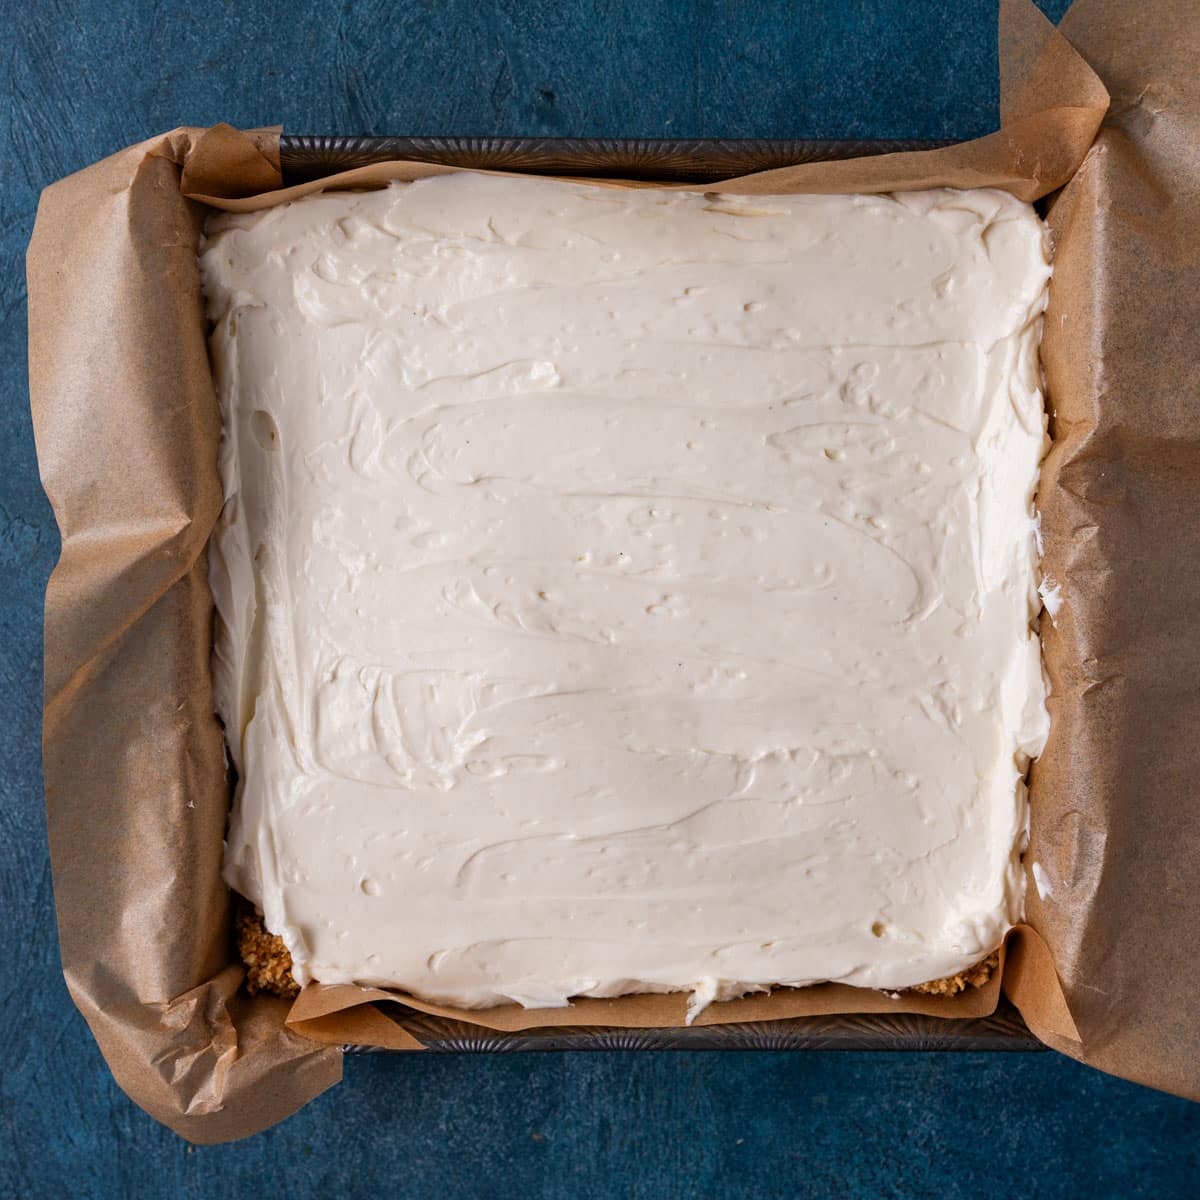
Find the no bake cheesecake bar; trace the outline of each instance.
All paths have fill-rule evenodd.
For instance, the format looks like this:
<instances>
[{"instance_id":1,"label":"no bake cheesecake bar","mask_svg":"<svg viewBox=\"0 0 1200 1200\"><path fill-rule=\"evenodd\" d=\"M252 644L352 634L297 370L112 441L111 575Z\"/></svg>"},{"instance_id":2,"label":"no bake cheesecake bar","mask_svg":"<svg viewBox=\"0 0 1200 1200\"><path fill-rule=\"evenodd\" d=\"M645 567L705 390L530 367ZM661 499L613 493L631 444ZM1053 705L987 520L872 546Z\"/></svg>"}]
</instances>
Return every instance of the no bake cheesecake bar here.
<instances>
[{"instance_id":1,"label":"no bake cheesecake bar","mask_svg":"<svg viewBox=\"0 0 1200 1200\"><path fill-rule=\"evenodd\" d=\"M295 981L375 983L459 1007L564 1005L572 996L687 990L694 1012L716 998L828 980L895 991L937 979L972 983L1022 909L1023 772L1046 738L1032 501L1046 435L1036 353L1050 267L1043 227L1032 209L1003 192L938 190L886 196L739 196L452 174L369 192L324 194L252 215L212 217L201 257L224 430L220 464L227 502L212 544L216 697L239 778L225 872L279 940Z\"/></svg>"}]
</instances>

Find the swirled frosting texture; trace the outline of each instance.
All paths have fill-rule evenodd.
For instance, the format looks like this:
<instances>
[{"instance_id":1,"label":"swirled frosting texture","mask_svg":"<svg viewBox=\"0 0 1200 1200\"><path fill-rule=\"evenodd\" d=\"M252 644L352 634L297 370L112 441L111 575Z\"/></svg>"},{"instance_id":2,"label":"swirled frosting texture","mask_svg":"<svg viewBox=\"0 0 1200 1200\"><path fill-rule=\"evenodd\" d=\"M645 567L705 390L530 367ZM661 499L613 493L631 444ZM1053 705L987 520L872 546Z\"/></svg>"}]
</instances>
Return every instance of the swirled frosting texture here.
<instances>
[{"instance_id":1,"label":"swirled frosting texture","mask_svg":"<svg viewBox=\"0 0 1200 1200\"><path fill-rule=\"evenodd\" d=\"M228 837L226 877L287 941L298 979L392 985L456 1006L563 1005L570 996L690 989L696 1003L773 985L829 980L892 989L956 972L992 950L1021 909L1022 773L1046 735L1031 506L1045 434L1036 350L1049 270L1042 225L1029 207L998 191L745 198L455 174L212 220L202 260L225 433L220 458L228 501L213 543L217 699L241 782Z\"/></svg>"}]
</instances>

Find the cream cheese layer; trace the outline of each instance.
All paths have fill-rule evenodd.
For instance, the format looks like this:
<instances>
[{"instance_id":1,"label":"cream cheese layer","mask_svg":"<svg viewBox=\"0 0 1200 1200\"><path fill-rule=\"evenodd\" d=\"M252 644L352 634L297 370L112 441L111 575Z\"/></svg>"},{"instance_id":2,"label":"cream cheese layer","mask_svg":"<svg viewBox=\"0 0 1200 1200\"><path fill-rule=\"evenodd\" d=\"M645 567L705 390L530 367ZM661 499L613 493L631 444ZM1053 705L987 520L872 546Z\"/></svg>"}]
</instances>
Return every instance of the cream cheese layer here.
<instances>
[{"instance_id":1,"label":"cream cheese layer","mask_svg":"<svg viewBox=\"0 0 1200 1200\"><path fill-rule=\"evenodd\" d=\"M225 874L287 942L297 979L387 985L455 1006L562 1006L570 996L689 990L695 1004L771 986L829 980L890 990L960 971L993 949L1022 911L1023 772L1049 727L1035 621L1040 606L1032 504L1045 437L1037 351L1049 269L1044 229L1031 208L1002 192L937 190L888 196L743 197L453 174L371 192L325 194L255 214L212 218L201 258L224 429L220 464L227 500L212 546L216 698L240 781L228 837Z\"/></svg>"}]
</instances>

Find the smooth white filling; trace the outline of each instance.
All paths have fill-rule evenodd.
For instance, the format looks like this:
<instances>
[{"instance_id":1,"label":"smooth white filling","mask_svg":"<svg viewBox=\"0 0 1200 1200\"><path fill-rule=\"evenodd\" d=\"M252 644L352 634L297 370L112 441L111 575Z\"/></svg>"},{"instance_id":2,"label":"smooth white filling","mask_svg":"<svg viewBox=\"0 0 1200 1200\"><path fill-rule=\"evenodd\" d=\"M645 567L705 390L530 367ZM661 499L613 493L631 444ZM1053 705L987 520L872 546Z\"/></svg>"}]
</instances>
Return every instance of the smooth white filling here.
<instances>
[{"instance_id":1,"label":"smooth white filling","mask_svg":"<svg viewBox=\"0 0 1200 1200\"><path fill-rule=\"evenodd\" d=\"M716 997L828 979L889 990L960 971L994 948L1022 909L1023 771L1046 737L1032 502L1045 435L1036 355L1049 271L1044 229L1031 208L1002 192L939 190L890 196L732 197L458 174L213 219L201 257L224 428L220 464L228 502L213 541L216 697L240 780L227 846L226 880L257 903L292 952L296 979L388 985L455 1006L562 1006L570 996L693 990L695 1010Z\"/></svg>"}]
</instances>

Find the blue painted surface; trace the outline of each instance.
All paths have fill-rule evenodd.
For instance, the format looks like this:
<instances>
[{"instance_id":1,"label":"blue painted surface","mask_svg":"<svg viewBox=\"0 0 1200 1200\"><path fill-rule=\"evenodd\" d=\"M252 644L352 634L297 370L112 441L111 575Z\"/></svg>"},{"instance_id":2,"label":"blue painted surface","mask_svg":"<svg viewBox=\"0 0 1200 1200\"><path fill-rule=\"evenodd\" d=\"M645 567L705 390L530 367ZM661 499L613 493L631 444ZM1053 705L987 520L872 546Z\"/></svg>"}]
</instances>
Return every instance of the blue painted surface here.
<instances>
[{"instance_id":1,"label":"blue painted surface","mask_svg":"<svg viewBox=\"0 0 1200 1200\"><path fill-rule=\"evenodd\" d=\"M1192 1196L1200 1176L1200 1107L1103 1076L1052 1054L977 1055L776 1053L359 1057L348 1061L345 1082L282 1126L241 1145L193 1150L152 1122L117 1090L62 984L57 955L39 773L41 596L58 548L52 516L37 479L26 392L23 256L42 185L130 142L182 123L282 123L293 132L714 136L975 136L995 123L994 0L807 0L616 0L346 0L342 3L31 0L5 9L9 51L0 62L7 116L0 123L0 823L0 1198L258 1196L265 1187L289 1197L383 1193L406 1197L976 1196L989 1179L1013 1177L1025 1196ZM1065 0L1042 0L1045 11L1061 16Z\"/></svg>"}]
</instances>

